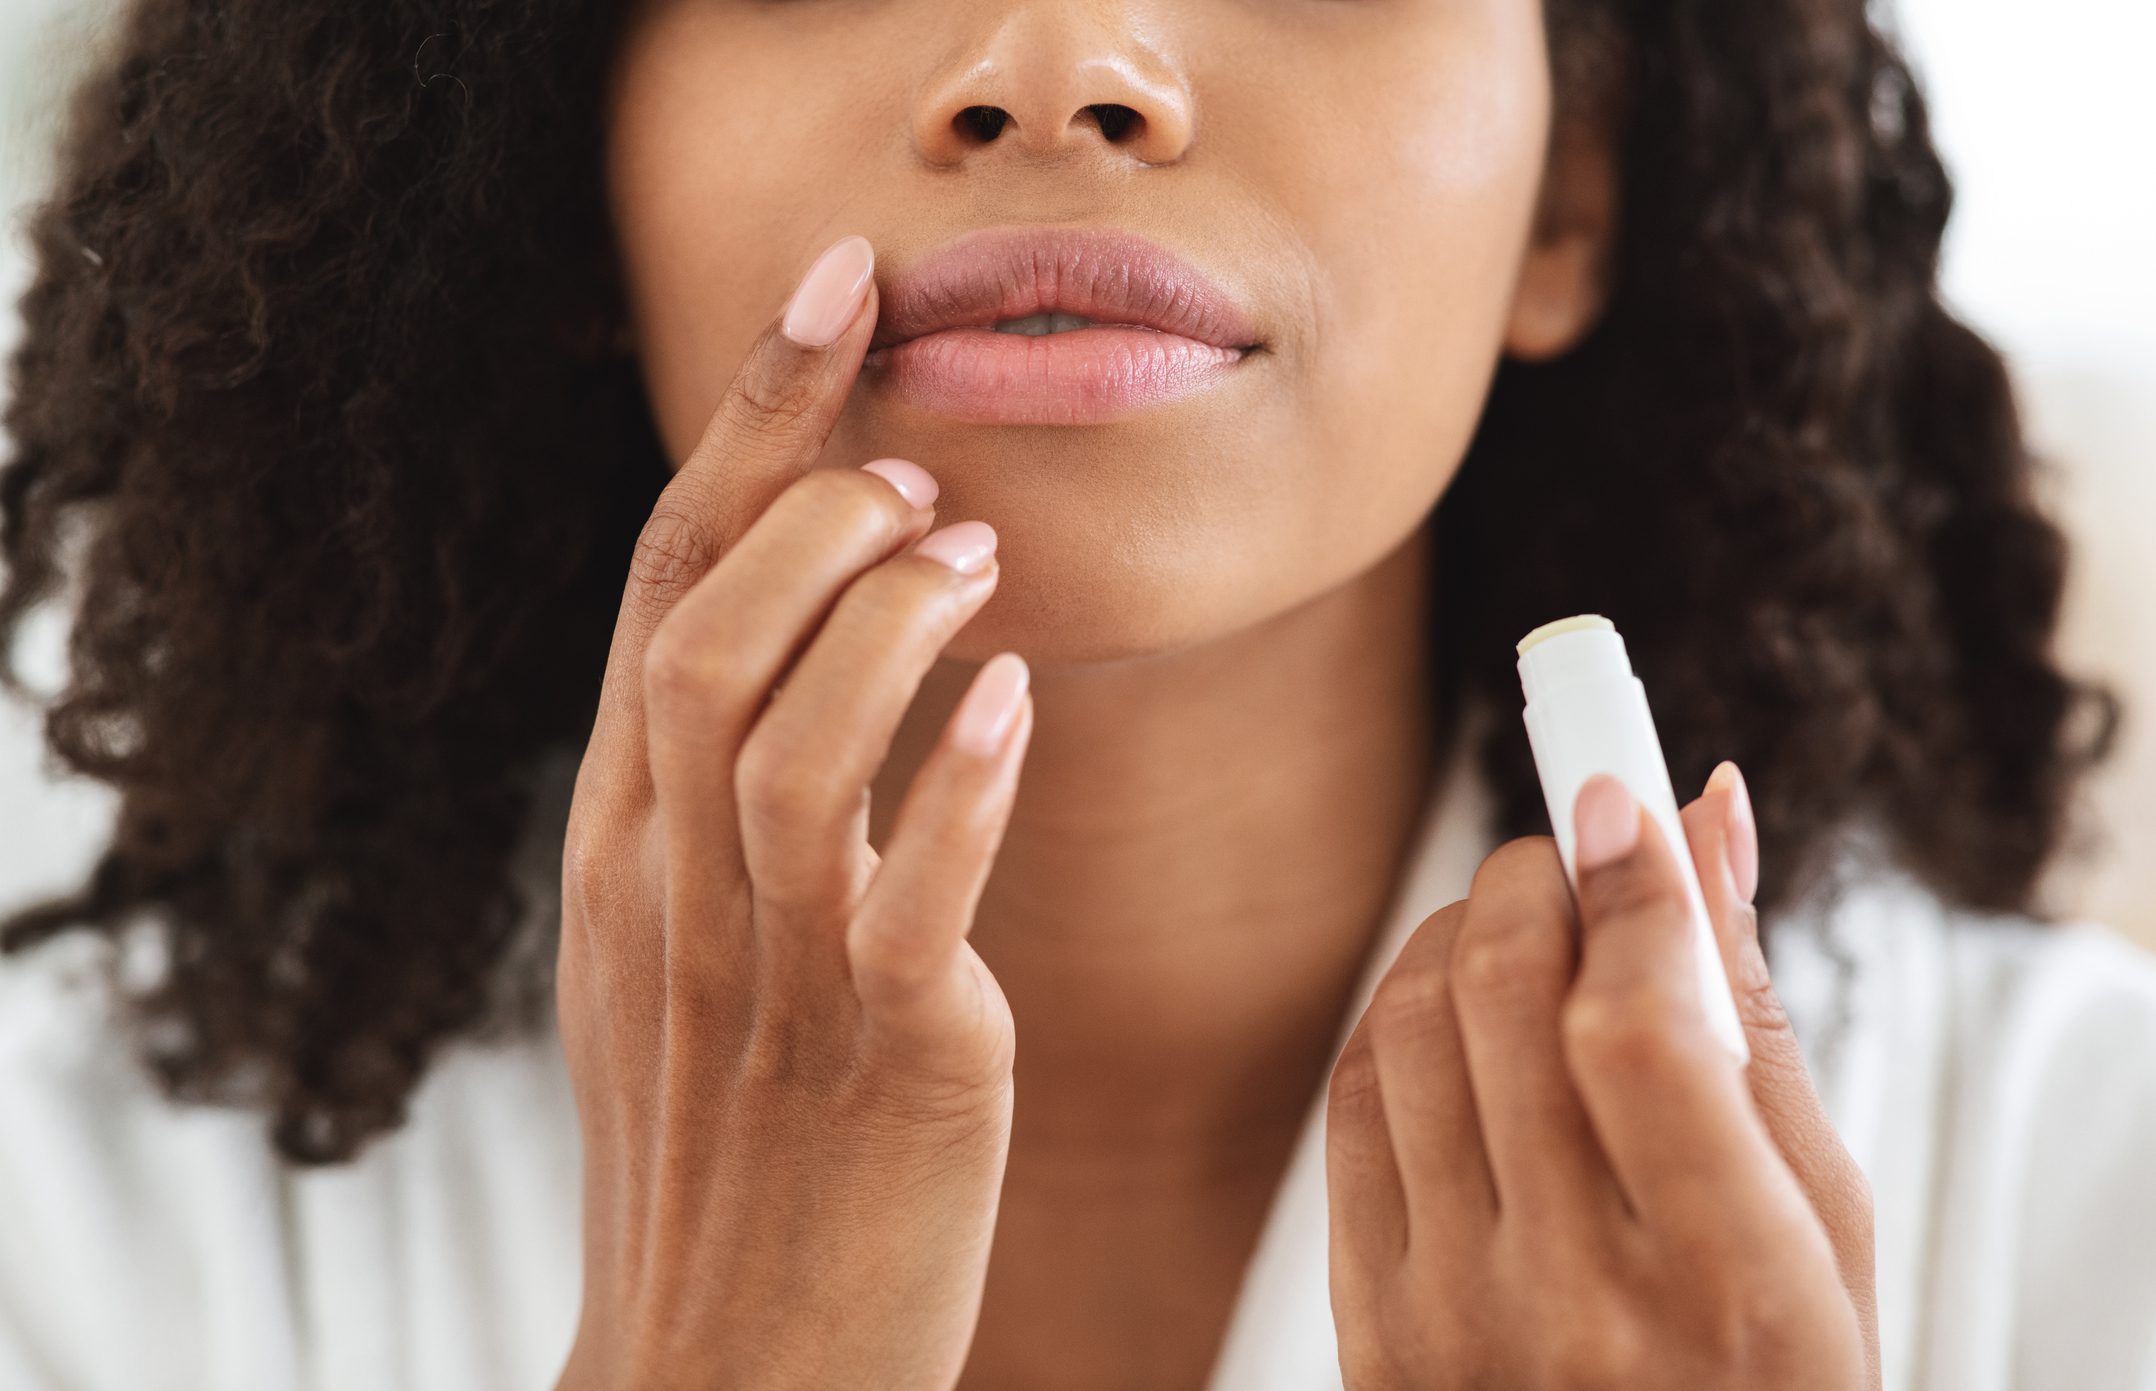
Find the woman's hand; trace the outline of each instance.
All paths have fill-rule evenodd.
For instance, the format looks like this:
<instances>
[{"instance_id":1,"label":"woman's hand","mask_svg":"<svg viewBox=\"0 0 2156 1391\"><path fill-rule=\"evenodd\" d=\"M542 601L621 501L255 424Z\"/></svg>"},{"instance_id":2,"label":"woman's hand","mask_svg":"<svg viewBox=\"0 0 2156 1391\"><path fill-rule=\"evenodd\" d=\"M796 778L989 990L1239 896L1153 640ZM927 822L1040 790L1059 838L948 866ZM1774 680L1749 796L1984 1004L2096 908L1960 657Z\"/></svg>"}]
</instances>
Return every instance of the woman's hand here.
<instances>
[{"instance_id":1,"label":"woman's hand","mask_svg":"<svg viewBox=\"0 0 2156 1391\"><path fill-rule=\"evenodd\" d=\"M992 531L973 521L928 536L935 484L915 466L886 460L868 469L812 467L856 376L877 311L866 243L850 238L812 267L783 322L767 327L641 534L568 824L557 998L585 1147L583 1311L563 1387L946 1388L956 1381L974 1333L1007 1148L1015 1036L1005 997L965 938L1008 815L1032 717L1023 661L1008 653L986 663L906 795L882 858L867 843L868 786L927 668L996 586Z\"/></svg>"},{"instance_id":2,"label":"woman's hand","mask_svg":"<svg viewBox=\"0 0 2156 1391\"><path fill-rule=\"evenodd\" d=\"M1754 1057L1743 1071L1713 1038L1700 1004L1681 884L1666 839L1614 778L1591 779L1576 806L1581 899L1577 915L1551 838L1517 839L1482 863L1469 895L1423 922L1379 987L1334 1068L1327 1108L1332 1301L1349 1391L1486 1387L1760 1391L1862 1391L1879 1386L1869 1185L1830 1127L1767 974L1752 907L1759 854L1740 775L1727 763L1682 816Z\"/></svg>"}]
</instances>

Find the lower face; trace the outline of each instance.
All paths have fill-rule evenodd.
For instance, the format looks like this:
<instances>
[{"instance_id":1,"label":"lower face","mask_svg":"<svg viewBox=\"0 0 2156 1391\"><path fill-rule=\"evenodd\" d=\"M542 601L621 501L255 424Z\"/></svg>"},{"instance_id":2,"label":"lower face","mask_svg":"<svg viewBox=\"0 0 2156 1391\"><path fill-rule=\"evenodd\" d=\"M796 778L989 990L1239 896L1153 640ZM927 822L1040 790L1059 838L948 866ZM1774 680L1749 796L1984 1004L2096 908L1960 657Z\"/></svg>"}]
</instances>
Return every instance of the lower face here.
<instances>
[{"instance_id":1,"label":"lower face","mask_svg":"<svg viewBox=\"0 0 2156 1391\"><path fill-rule=\"evenodd\" d=\"M1354 579L1416 533L1461 463L1499 359L1545 167L1552 94L1539 0L1127 0L1108 6L1013 0L646 0L631 16L611 74L606 175L635 338L658 427L672 459L685 459L745 354L819 250L853 232L874 243L879 285L970 229L1018 223L1133 230L1195 267L1248 315L1262 348L1185 378L1182 389L1075 412L1058 396L997 407L876 354L864 368L818 464L846 467L891 454L917 461L940 482L939 523L979 517L997 528L1001 574L996 595L945 650L966 660L1014 647L1036 663L1103 660L1186 648L1269 619ZM948 343L945 353L1035 353L1084 379L1082 328L1068 342ZM1005 122L991 140L959 113L997 107ZM1128 109L1114 138L1086 114L1098 103Z\"/></svg>"}]
</instances>

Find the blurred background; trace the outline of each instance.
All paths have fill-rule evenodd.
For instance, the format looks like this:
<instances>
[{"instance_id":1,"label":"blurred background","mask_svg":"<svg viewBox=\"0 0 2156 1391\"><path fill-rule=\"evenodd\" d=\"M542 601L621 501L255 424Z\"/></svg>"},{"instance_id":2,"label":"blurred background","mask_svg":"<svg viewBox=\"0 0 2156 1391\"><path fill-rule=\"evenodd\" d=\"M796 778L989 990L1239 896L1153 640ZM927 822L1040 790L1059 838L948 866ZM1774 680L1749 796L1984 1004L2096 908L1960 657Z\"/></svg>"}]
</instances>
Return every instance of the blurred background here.
<instances>
[{"instance_id":1,"label":"blurred background","mask_svg":"<svg viewBox=\"0 0 2156 1391\"><path fill-rule=\"evenodd\" d=\"M2156 469L2156 130L2144 67L2156 44L2156 6L2132 0L1903 0L1880 15L1903 36L1931 100L1937 134L1960 191L1944 272L1951 300L2012 357L2035 441L2051 462L2045 493L2078 547L2062 647L2069 662L2116 681L2130 701L2123 744L2088 809L2094 853L2058 866L2050 899L2067 916L2098 920L2156 948L2156 605ZM59 95L91 47L112 0L0 0L0 354L15 342L14 303L26 276L15 214L40 188ZM100 786L53 778L40 750L34 711L0 699L0 907L70 884L87 865L112 810ZM49 691L61 682L62 622L49 613L22 637L34 680Z\"/></svg>"}]
</instances>

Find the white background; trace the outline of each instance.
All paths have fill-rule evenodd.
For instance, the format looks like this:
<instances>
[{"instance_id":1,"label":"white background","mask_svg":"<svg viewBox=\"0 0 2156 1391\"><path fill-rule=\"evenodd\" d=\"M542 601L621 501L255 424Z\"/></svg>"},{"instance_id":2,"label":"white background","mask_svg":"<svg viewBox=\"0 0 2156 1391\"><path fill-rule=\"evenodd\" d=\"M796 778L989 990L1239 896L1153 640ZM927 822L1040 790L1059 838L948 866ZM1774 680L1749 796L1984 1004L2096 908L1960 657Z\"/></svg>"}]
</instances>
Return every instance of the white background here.
<instances>
[{"instance_id":1,"label":"white background","mask_svg":"<svg viewBox=\"0 0 2156 1391\"><path fill-rule=\"evenodd\" d=\"M2146 67L2156 47L2156 6L2138 0L1901 0L1897 18L1932 102L1936 131L1960 190L1945 266L1950 300L2010 353L2038 445L2059 467L2047 494L2075 534L2077 558L2063 644L2067 660L2122 681L2132 702L2125 750L2099 786L2093 819L2110 842L2096 862L2062 864L2052 887L2062 911L2108 922L2156 946L2156 735L2145 727L2156 715L2156 543L2156 303L2156 119ZM47 778L30 710L0 702L0 905L69 883L87 863L110 809L101 787ZM0 5L0 208L13 209L36 188L56 94L77 61L107 0L5 0ZM0 351L14 340L13 304L24 274L11 216L0 244ZM60 624L50 618L26 635L28 654L46 685L58 681Z\"/></svg>"}]
</instances>

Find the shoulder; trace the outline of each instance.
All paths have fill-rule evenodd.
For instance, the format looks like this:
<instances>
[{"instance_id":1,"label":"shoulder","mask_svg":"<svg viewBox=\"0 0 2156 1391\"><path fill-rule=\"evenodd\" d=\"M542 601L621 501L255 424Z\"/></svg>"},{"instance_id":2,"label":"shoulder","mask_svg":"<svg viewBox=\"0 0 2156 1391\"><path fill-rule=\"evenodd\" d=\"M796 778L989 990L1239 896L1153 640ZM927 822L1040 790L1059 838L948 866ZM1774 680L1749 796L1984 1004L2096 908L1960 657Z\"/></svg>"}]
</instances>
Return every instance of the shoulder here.
<instances>
[{"instance_id":1,"label":"shoulder","mask_svg":"<svg viewBox=\"0 0 2156 1391\"><path fill-rule=\"evenodd\" d=\"M1831 1035L1899 1021L1904 1038L1928 1026L1966 1074L1997 1075L2002 1084L2026 1083L2035 1073L2069 1067L2086 1085L2156 1089L2156 955L2107 925L2087 920L2045 921L2020 913L1984 911L1951 904L1899 867L1852 855L1830 887L1774 924L1766 945L1778 985L1785 970L1794 980L1793 1018L1824 1049L1842 1042Z\"/></svg>"},{"instance_id":2,"label":"shoulder","mask_svg":"<svg viewBox=\"0 0 2156 1391\"><path fill-rule=\"evenodd\" d=\"M154 1087L127 1048L118 993L129 969L126 955L110 938L73 930L15 955L0 955L0 1100L10 1121L0 1132L13 1150L37 1144L40 1132L29 1121L57 1122L67 1118L75 1127L116 1116L119 1111L157 1100Z\"/></svg>"},{"instance_id":3,"label":"shoulder","mask_svg":"<svg viewBox=\"0 0 2156 1391\"><path fill-rule=\"evenodd\" d=\"M1982 911L1947 903L1902 870L1874 867L1852 876L1820 907L1798 915L1772 963L1778 974L1785 964L1804 983L1803 1018L1820 1050L1844 1049L1844 1067L1930 1075L1937 1100L1953 1120L1979 1115L2034 1123L1989 1130L1998 1146L2056 1152L2057 1160L2093 1167L2115 1154L2122 1166L2156 1157L2156 1148L2134 1148L2135 1141L2156 1144L2156 955L2104 924L2088 920L2044 921L2023 914Z\"/></svg>"},{"instance_id":4,"label":"shoulder","mask_svg":"<svg viewBox=\"0 0 2156 1391\"><path fill-rule=\"evenodd\" d=\"M2099 1166L2111 1155L2123 1168L2145 1168L2156 1155L2156 956L2104 924L2080 919L2048 924L2020 915L1945 909L1941 915L1950 1039L1966 1078L2003 1107L2049 1122L2018 1137L2028 1146L2080 1166Z\"/></svg>"},{"instance_id":5,"label":"shoulder","mask_svg":"<svg viewBox=\"0 0 2156 1391\"><path fill-rule=\"evenodd\" d=\"M1873 867L1849 876L1825 904L1793 915L1786 941L1770 944L1770 966L1793 977L1791 1011L1838 1129L1873 1183L1878 1248L1883 1350L1901 1386L2156 1391L2156 1104L2156 956L2100 923L1977 911L1946 903L1905 873Z\"/></svg>"},{"instance_id":6,"label":"shoulder","mask_svg":"<svg viewBox=\"0 0 2156 1391\"><path fill-rule=\"evenodd\" d=\"M574 1327L579 1270L580 1160L574 1103L551 1028L454 1044L437 1058L401 1126L345 1164L305 1170L286 1165L271 1148L258 1110L168 1100L131 1046L116 987L132 982L125 962L106 940L75 932L0 962L0 1358L0 1386L54 1386L76 1391L186 1384L259 1391L411 1384L540 1385L558 1369Z\"/></svg>"},{"instance_id":7,"label":"shoulder","mask_svg":"<svg viewBox=\"0 0 2156 1391\"><path fill-rule=\"evenodd\" d=\"M1991 1350L2014 1370L2013 1386L2073 1386L2091 1391L2156 1389L2156 958L2099 923L2044 924L2011 917L1958 914L1949 917L1954 1002L1950 1133L1958 1138L1948 1192L1956 1202L1942 1219L1968 1228L1939 1238L1971 1274L1939 1273L1942 1288L1964 1283L1981 1295L1987 1268L1995 1277L1997 1306L2012 1310L2012 1341ZM1979 1216L1989 1207L2001 1216L1990 1231Z\"/></svg>"},{"instance_id":8,"label":"shoulder","mask_svg":"<svg viewBox=\"0 0 2156 1391\"><path fill-rule=\"evenodd\" d=\"M246 1176L232 1166L245 1155L209 1114L190 1116L165 1101L125 1044L114 994L114 973L121 965L109 940L76 931L0 962L0 1232L0 1384L96 1387L155 1383L164 1365L192 1366L202 1330L189 1326L173 1293L191 1285L199 1242L194 1230ZM122 1341L109 1336L109 1321L122 1312L142 1334Z\"/></svg>"}]
</instances>

